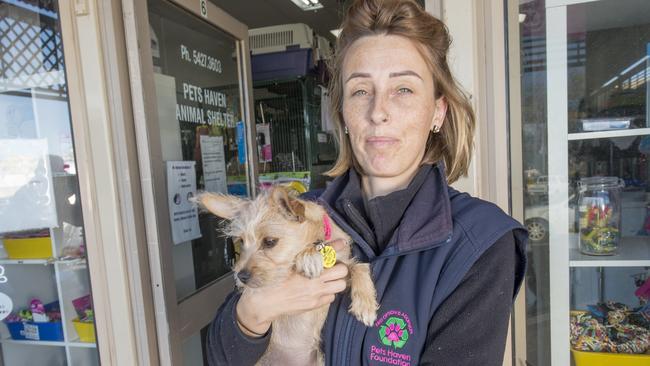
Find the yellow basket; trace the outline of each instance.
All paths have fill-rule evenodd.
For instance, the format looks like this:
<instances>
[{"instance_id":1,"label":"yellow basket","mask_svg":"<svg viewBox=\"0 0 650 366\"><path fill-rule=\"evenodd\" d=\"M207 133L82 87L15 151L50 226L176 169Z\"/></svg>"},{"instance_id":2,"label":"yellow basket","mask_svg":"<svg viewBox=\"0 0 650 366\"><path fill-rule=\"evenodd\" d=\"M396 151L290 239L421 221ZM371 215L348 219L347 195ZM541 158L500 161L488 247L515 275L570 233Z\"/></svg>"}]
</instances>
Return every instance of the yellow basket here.
<instances>
[{"instance_id":1,"label":"yellow basket","mask_svg":"<svg viewBox=\"0 0 650 366\"><path fill-rule=\"evenodd\" d=\"M5 249L10 259L43 259L52 257L52 245L50 237L36 237L34 238L26 238L8 239L10 238L3 239Z\"/></svg>"},{"instance_id":2,"label":"yellow basket","mask_svg":"<svg viewBox=\"0 0 650 366\"><path fill-rule=\"evenodd\" d=\"M646 354L628 354L612 353L590 352L571 350L576 366L646 366L650 365L650 355Z\"/></svg>"},{"instance_id":3,"label":"yellow basket","mask_svg":"<svg viewBox=\"0 0 650 366\"><path fill-rule=\"evenodd\" d=\"M95 343L96 341L94 325L94 322L81 322L78 318L74 318L72 322L81 342L91 343Z\"/></svg>"}]
</instances>

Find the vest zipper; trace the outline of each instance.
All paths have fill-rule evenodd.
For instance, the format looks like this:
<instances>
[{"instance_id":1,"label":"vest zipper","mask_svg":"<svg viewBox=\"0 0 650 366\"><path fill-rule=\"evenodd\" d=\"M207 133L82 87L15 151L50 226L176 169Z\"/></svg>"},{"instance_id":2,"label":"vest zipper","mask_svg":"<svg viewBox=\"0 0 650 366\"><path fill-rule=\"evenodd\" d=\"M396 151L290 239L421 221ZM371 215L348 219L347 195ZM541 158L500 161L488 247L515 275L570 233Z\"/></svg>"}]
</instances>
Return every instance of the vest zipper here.
<instances>
[{"instance_id":1,"label":"vest zipper","mask_svg":"<svg viewBox=\"0 0 650 366\"><path fill-rule=\"evenodd\" d=\"M355 221L359 222L359 221L363 222L365 221L359 214L353 206L352 202L350 200L346 200L344 206L345 211L348 216L354 217ZM370 259L376 256L375 250L371 248L369 244L364 241L358 242L356 243L361 246L361 245L365 246L364 250L366 251L366 254ZM367 230L366 228L360 227L365 233L364 234L369 237L373 237L374 235L371 230ZM368 253L372 253L373 255L369 257ZM359 225L354 225L357 226Z\"/></svg>"}]
</instances>

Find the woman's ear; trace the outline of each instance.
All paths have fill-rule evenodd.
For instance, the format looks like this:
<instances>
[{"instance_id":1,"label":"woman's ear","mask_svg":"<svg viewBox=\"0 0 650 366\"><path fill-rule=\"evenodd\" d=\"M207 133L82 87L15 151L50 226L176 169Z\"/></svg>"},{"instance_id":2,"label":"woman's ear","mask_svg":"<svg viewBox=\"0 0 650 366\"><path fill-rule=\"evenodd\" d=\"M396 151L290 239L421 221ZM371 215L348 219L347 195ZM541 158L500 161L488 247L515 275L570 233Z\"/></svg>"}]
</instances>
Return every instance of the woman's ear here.
<instances>
[{"instance_id":1,"label":"woman's ear","mask_svg":"<svg viewBox=\"0 0 650 366\"><path fill-rule=\"evenodd\" d=\"M445 97L441 95L435 102L435 106L434 115L431 124L431 130L434 131L434 126L438 126L438 130L441 128L445 120L446 112L447 114L448 105Z\"/></svg>"}]
</instances>

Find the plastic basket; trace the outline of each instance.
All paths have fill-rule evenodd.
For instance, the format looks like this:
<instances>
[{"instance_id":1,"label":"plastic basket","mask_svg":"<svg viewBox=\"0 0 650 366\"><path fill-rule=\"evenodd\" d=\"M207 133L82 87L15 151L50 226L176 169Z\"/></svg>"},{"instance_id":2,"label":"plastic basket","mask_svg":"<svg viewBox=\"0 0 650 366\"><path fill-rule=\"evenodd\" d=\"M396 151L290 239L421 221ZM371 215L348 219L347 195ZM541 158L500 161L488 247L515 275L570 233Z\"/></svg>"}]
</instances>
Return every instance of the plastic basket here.
<instances>
[{"instance_id":1,"label":"plastic basket","mask_svg":"<svg viewBox=\"0 0 650 366\"><path fill-rule=\"evenodd\" d=\"M573 357L576 366L646 366L650 365L650 355L646 354L628 354L612 353L588 352L572 350Z\"/></svg>"},{"instance_id":2,"label":"plastic basket","mask_svg":"<svg viewBox=\"0 0 650 366\"><path fill-rule=\"evenodd\" d=\"M4 246L9 258L12 259L43 259L52 257L52 245L50 237L36 237L32 238L7 238L3 239Z\"/></svg>"},{"instance_id":3,"label":"plastic basket","mask_svg":"<svg viewBox=\"0 0 650 366\"><path fill-rule=\"evenodd\" d=\"M81 342L94 343L96 342L94 322L81 322L78 318L74 318L72 322Z\"/></svg>"},{"instance_id":4,"label":"plastic basket","mask_svg":"<svg viewBox=\"0 0 650 366\"><path fill-rule=\"evenodd\" d=\"M56 322L45 322L41 323L29 322L11 322L6 324L12 339L17 340L51 341L63 341L64 337L63 334L62 323L58 321Z\"/></svg>"}]
</instances>

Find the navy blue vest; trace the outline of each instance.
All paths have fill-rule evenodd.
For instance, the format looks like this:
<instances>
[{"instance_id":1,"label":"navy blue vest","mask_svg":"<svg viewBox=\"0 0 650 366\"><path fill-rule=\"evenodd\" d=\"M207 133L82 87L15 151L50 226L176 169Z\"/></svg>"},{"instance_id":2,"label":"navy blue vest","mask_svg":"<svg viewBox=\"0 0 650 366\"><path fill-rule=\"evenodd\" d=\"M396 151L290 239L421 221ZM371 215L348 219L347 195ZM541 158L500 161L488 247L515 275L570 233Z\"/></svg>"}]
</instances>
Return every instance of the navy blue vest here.
<instances>
[{"instance_id":1,"label":"navy blue vest","mask_svg":"<svg viewBox=\"0 0 650 366\"><path fill-rule=\"evenodd\" d=\"M417 365L424 349L428 325L437 308L457 287L472 266L491 245L509 231L514 231L521 271L516 274L515 296L525 275L525 251L526 233L521 225L493 204L456 191L447 186L444 169L438 164L431 172L407 209L393 237L382 254L376 255L365 241L331 207L346 183L346 176L338 177L317 199L328 211L334 221L354 239L353 253L358 260L370 263L380 305L377 319L373 327L366 327L347 312L351 300L347 294L338 297L331 306L322 334L326 365Z\"/></svg>"}]
</instances>

